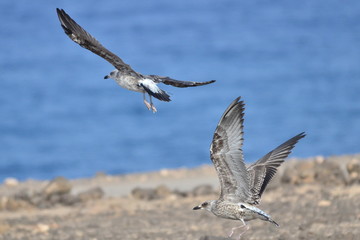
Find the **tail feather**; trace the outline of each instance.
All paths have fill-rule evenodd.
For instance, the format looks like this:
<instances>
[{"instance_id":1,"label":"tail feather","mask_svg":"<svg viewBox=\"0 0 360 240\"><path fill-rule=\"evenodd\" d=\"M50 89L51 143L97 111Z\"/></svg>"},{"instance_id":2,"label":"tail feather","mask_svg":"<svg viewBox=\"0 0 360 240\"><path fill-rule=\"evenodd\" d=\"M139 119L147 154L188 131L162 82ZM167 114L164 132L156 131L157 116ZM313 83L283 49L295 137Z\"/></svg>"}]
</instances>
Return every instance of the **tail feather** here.
<instances>
[{"instance_id":1,"label":"tail feather","mask_svg":"<svg viewBox=\"0 0 360 240\"><path fill-rule=\"evenodd\" d=\"M267 220L272 223L278 227L279 227L279 224L270 218Z\"/></svg>"},{"instance_id":2,"label":"tail feather","mask_svg":"<svg viewBox=\"0 0 360 240\"><path fill-rule=\"evenodd\" d=\"M156 89L156 91L151 91L151 89L149 87L142 83L140 83L140 87L141 85L147 93L152 96L162 101L169 102L171 101L170 96L163 90L159 88Z\"/></svg>"}]
</instances>

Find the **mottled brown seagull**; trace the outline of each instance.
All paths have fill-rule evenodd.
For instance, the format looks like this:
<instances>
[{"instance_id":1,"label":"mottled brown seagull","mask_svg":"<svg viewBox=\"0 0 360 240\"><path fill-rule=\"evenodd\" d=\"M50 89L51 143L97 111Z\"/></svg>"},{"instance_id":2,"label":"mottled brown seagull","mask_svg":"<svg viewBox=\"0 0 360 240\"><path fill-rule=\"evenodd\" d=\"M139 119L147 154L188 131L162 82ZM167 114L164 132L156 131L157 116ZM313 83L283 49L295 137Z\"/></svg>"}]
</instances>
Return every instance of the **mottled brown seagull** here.
<instances>
[{"instance_id":1,"label":"mottled brown seagull","mask_svg":"<svg viewBox=\"0 0 360 240\"><path fill-rule=\"evenodd\" d=\"M143 101L147 108L155 113L157 110L152 102L152 96L162 101L168 102L171 101L169 94L157 86L158 83L163 83L167 85L170 85L181 88L199 86L209 84L215 82L214 80L204 82L182 81L176 80L169 77L165 77L156 75L145 75L135 71L127 64L123 60L100 44L99 42L79 25L62 9L56 8L61 25L68 37L82 47L87 49L101 57L113 65L116 69L104 77L105 79L112 78L122 87L129 90L143 93ZM149 94L150 104L146 99L145 93Z\"/></svg>"},{"instance_id":2,"label":"mottled brown seagull","mask_svg":"<svg viewBox=\"0 0 360 240\"><path fill-rule=\"evenodd\" d=\"M230 238L233 234L235 229L245 227L247 228L239 236L239 240L244 232L250 228L245 222L252 220L259 219L270 222L277 226L279 226L270 216L260 209L254 206L260 203L260 199L266 187L276 173L277 169L284 161L291 152L297 142L306 135L301 133L285 142L248 167L245 166L242 149L243 139L244 104L239 97L232 102L226 110L220 120L215 131L210 149L211 158L217 173L220 182L221 192L218 200L207 201L193 208L193 210L204 209L208 210L218 217L235 220L240 220L243 224L239 227L231 229Z\"/></svg>"}]
</instances>

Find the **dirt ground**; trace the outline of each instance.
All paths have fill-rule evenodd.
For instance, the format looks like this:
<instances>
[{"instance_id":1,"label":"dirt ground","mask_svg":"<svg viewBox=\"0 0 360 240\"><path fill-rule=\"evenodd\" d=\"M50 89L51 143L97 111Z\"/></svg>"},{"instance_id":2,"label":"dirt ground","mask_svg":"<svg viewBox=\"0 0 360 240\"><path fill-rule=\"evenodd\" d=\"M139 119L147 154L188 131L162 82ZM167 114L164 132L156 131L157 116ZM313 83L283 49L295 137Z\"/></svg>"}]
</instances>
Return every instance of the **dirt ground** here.
<instances>
[{"instance_id":1,"label":"dirt ground","mask_svg":"<svg viewBox=\"0 0 360 240\"><path fill-rule=\"evenodd\" d=\"M163 170L159 172L118 176L110 176L102 174L90 179L70 180L54 191L62 197L54 197L53 186L49 187L50 181L28 181L19 183L11 179L0 186L1 201L0 206L0 239L39 240L73 239L96 240L135 239L178 239L215 240L226 239L232 227L240 226L242 222L218 218L206 211L193 211L192 208L206 200L217 199L218 180L211 165L193 169ZM259 207L279 223L280 227L258 220L248 222L250 228L241 239L343 239L360 239L360 155L327 158L317 157L312 159L287 161L280 169L276 178L264 194ZM103 193L90 194L85 198L79 193L95 187ZM45 200L37 202L31 198L39 197L39 192L43 193L48 190ZM232 238L236 239L237 231ZM26 198L23 192L27 192Z\"/></svg>"}]
</instances>

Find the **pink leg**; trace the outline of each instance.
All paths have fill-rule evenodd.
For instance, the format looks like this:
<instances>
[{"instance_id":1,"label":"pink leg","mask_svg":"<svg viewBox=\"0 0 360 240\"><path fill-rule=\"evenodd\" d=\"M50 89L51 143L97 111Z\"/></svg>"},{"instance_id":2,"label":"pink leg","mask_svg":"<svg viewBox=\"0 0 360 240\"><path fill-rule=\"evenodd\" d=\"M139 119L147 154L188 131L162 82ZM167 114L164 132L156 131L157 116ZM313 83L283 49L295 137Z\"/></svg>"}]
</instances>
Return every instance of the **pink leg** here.
<instances>
[{"instance_id":1,"label":"pink leg","mask_svg":"<svg viewBox=\"0 0 360 240\"><path fill-rule=\"evenodd\" d=\"M148 110L152 110L151 104L148 102L147 102L145 93L143 93L143 99L144 103L148 109Z\"/></svg>"},{"instance_id":2,"label":"pink leg","mask_svg":"<svg viewBox=\"0 0 360 240\"><path fill-rule=\"evenodd\" d=\"M242 235L251 228L250 227L248 224L247 226L244 220L242 220L242 221L244 225L242 226L245 226L246 229L242 232L239 234L238 240L240 240Z\"/></svg>"},{"instance_id":3,"label":"pink leg","mask_svg":"<svg viewBox=\"0 0 360 240\"><path fill-rule=\"evenodd\" d=\"M230 239L234 233L235 230L238 229L245 227L248 227L248 225L246 225L246 223L242 220L243 225L240 225L242 226L232 228L231 232L229 236ZM249 229L245 230L244 232L248 230ZM242 235L241 233L240 237Z\"/></svg>"},{"instance_id":4,"label":"pink leg","mask_svg":"<svg viewBox=\"0 0 360 240\"><path fill-rule=\"evenodd\" d=\"M153 113L156 113L157 111L156 107L154 106L152 100L152 96L150 96L150 103L151 109Z\"/></svg>"}]
</instances>

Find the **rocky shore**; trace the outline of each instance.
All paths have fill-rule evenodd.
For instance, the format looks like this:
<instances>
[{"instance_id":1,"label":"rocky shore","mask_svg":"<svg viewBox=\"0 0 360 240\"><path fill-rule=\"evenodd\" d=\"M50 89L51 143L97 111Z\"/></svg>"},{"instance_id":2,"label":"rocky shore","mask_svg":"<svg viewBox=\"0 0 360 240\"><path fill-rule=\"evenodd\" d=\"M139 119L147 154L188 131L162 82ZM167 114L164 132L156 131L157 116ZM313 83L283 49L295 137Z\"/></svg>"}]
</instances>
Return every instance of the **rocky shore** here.
<instances>
[{"instance_id":1,"label":"rocky shore","mask_svg":"<svg viewBox=\"0 0 360 240\"><path fill-rule=\"evenodd\" d=\"M61 177L48 181L39 181L31 180L20 182L13 178L6 179L0 187L0 239L68 240L79 239L103 240L128 239L179 239L214 240L225 239L232 227L241 226L240 222L217 218L206 211L192 211L192 208L205 200L216 199L218 195L218 182L216 174L211 164L193 169L162 170L158 172L113 176L100 173L93 178L70 180ZM276 176L264 194L259 207L268 213L280 224L279 228L262 221L249 221L250 229L241 239L359 239L360 233L360 155L346 155L348 156L318 157L306 159L289 159L281 166Z\"/></svg>"}]
</instances>

